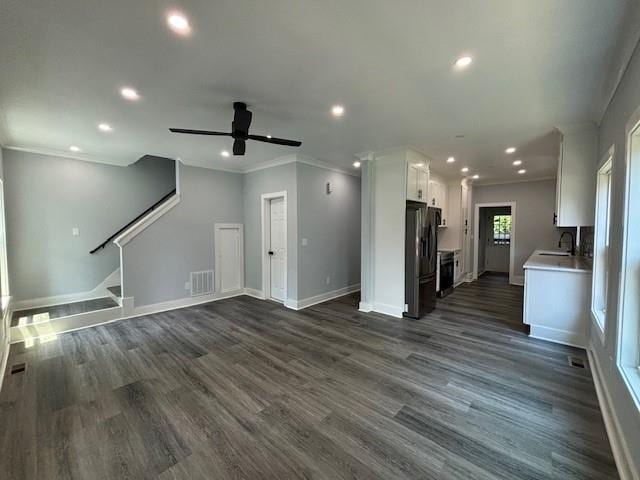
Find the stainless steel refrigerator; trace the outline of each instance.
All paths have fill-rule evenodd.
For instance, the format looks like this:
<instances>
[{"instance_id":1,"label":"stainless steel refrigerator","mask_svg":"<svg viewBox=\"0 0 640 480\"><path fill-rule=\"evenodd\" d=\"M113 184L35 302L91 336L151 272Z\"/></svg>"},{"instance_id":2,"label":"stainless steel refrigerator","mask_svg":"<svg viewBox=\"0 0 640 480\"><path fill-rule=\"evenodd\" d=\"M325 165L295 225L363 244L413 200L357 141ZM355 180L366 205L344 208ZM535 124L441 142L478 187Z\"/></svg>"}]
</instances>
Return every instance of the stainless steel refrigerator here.
<instances>
[{"instance_id":1,"label":"stainless steel refrigerator","mask_svg":"<svg viewBox=\"0 0 640 480\"><path fill-rule=\"evenodd\" d=\"M436 302L437 243L438 226L441 221L441 209L429 207L423 203L407 201L406 210L405 278L405 295L406 311L404 315L411 318L420 318L434 309Z\"/></svg>"}]
</instances>

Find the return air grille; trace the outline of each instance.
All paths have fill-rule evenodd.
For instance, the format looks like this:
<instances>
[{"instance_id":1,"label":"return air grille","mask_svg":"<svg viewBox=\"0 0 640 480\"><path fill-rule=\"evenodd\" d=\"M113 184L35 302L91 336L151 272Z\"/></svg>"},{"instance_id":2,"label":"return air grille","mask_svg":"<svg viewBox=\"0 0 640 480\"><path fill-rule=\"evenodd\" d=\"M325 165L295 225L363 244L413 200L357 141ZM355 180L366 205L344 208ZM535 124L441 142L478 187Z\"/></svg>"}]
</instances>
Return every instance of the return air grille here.
<instances>
[{"instance_id":1,"label":"return air grille","mask_svg":"<svg viewBox=\"0 0 640 480\"><path fill-rule=\"evenodd\" d=\"M200 296L214 293L214 274L213 270L206 270L208 271L191 272L190 276L191 296Z\"/></svg>"}]
</instances>

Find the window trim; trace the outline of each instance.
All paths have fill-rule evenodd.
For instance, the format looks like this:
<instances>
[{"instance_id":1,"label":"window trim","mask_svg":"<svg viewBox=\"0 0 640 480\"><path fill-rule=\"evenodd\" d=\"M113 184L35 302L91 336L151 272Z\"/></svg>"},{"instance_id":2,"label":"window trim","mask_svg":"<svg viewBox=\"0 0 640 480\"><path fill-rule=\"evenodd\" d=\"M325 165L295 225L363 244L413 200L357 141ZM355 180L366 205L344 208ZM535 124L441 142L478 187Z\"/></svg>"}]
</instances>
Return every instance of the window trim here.
<instances>
[{"instance_id":1,"label":"window trim","mask_svg":"<svg viewBox=\"0 0 640 480\"><path fill-rule=\"evenodd\" d=\"M618 280L619 284L616 350L616 364L619 372L638 410L640 409L640 336L636 335L636 341L635 352L626 352L622 334L629 329L629 324L625 320L625 312L627 308L627 269L631 231L629 227L631 214L630 207L632 175L632 133L640 128L640 107L638 107L627 123L625 131L625 177L623 201L623 208L622 237L620 274ZM640 330L640 318L632 332L635 336ZM635 362L626 358L635 356ZM640 169L640 164L636 168Z\"/></svg>"},{"instance_id":2,"label":"window trim","mask_svg":"<svg viewBox=\"0 0 640 480\"><path fill-rule=\"evenodd\" d=\"M612 193L613 185L612 179L613 173L613 166L615 154L615 147L612 145L608 150L597 170L596 179L596 201L595 210L594 233L593 237L594 241L593 273L592 280L591 311L592 321L602 346L605 342L605 334L607 321L608 301L608 293L611 285L610 266L611 264L610 245L607 249L607 271L600 273L606 275L604 282L609 287L605 289L602 301L605 307L602 310L598 309L596 304L598 292L596 290L600 287L598 280L599 271L598 273L600 255L598 251L600 235L605 235L608 243L610 239L611 220L612 208L611 204L613 199ZM598 221L600 215L602 206L600 200L600 185L601 177L608 174L609 178L606 228L605 232L599 231L602 227Z\"/></svg>"}]
</instances>

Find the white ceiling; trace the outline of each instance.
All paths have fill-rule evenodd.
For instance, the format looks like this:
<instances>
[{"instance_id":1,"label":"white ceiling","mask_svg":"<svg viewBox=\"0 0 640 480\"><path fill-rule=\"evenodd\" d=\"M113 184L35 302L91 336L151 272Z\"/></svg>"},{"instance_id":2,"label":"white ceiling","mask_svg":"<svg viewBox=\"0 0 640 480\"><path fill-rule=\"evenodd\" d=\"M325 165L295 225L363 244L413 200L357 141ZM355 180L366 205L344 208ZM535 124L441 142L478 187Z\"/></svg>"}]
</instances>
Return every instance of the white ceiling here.
<instances>
[{"instance_id":1,"label":"white ceiling","mask_svg":"<svg viewBox=\"0 0 640 480\"><path fill-rule=\"evenodd\" d=\"M551 133L554 126L599 120L601 90L607 67L629 0L357 0L181 1L178 8L189 16L194 35L181 39L166 28L164 15L177 3L161 0L2 0L0 7L0 140L4 145L67 154L70 144L81 146L84 159L128 165L144 154L181 158L186 164L237 170L292 153L295 149L248 142L246 156L224 159L218 153L232 146L229 138L179 136L168 132L168 127L230 130L233 100L246 101L255 115L251 132L301 140L304 145L296 151L349 169L357 152L410 145L434 157L436 170L455 178L464 164L485 181L521 180L503 149L517 145L529 179L554 176L557 139ZM144 98L135 103L126 102L117 93L124 84L136 87ZM451 65L462 54L471 54L475 62L465 72L455 71ZM330 116L331 104L344 104L346 115L338 121ZM95 126L103 120L113 125L114 133L99 133ZM459 160L452 166L443 163L452 154Z\"/></svg>"}]
</instances>

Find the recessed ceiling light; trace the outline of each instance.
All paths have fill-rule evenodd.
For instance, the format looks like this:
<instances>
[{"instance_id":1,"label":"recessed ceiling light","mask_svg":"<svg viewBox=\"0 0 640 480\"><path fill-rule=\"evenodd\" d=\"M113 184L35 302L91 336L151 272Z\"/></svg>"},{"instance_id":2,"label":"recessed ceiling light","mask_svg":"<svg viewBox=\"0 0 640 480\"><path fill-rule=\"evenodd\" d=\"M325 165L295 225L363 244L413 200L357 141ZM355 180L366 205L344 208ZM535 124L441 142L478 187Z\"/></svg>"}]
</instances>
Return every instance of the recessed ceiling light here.
<instances>
[{"instance_id":1,"label":"recessed ceiling light","mask_svg":"<svg viewBox=\"0 0 640 480\"><path fill-rule=\"evenodd\" d=\"M447 159L447 163L453 163L455 162L455 158L454 157L450 157Z\"/></svg>"},{"instance_id":2,"label":"recessed ceiling light","mask_svg":"<svg viewBox=\"0 0 640 480\"><path fill-rule=\"evenodd\" d=\"M73 145L69 147L69 150L73 152L79 152L82 150L77 146Z\"/></svg>"},{"instance_id":3,"label":"recessed ceiling light","mask_svg":"<svg viewBox=\"0 0 640 480\"><path fill-rule=\"evenodd\" d=\"M520 169L519 171L518 169L518 174L525 174L526 172L526 170L524 169Z\"/></svg>"},{"instance_id":4,"label":"recessed ceiling light","mask_svg":"<svg viewBox=\"0 0 640 480\"><path fill-rule=\"evenodd\" d=\"M344 107L341 105L334 105L331 111L333 116L338 117L340 117L344 115Z\"/></svg>"},{"instance_id":5,"label":"recessed ceiling light","mask_svg":"<svg viewBox=\"0 0 640 480\"><path fill-rule=\"evenodd\" d=\"M463 168L460 170L464 173L467 173L469 170L468 166Z\"/></svg>"},{"instance_id":6,"label":"recessed ceiling light","mask_svg":"<svg viewBox=\"0 0 640 480\"><path fill-rule=\"evenodd\" d=\"M516 148L514 147L510 147L505 150L505 152L508 154L512 154L516 152Z\"/></svg>"},{"instance_id":7,"label":"recessed ceiling light","mask_svg":"<svg viewBox=\"0 0 640 480\"><path fill-rule=\"evenodd\" d=\"M110 132L113 130L111 126L112 125L110 125L106 123L101 123L98 125L98 129L103 132Z\"/></svg>"},{"instance_id":8,"label":"recessed ceiling light","mask_svg":"<svg viewBox=\"0 0 640 480\"><path fill-rule=\"evenodd\" d=\"M481 177L477 174L476 174L471 177L474 179L478 179Z\"/></svg>"},{"instance_id":9,"label":"recessed ceiling light","mask_svg":"<svg viewBox=\"0 0 640 480\"><path fill-rule=\"evenodd\" d=\"M455 61L455 66L458 68L465 68L469 66L473 61L472 57L468 56L462 56Z\"/></svg>"},{"instance_id":10,"label":"recessed ceiling light","mask_svg":"<svg viewBox=\"0 0 640 480\"><path fill-rule=\"evenodd\" d=\"M180 35L189 35L191 32L191 28L188 20L186 16L179 12L172 12L167 15L167 23L170 29L176 33Z\"/></svg>"},{"instance_id":11,"label":"recessed ceiling light","mask_svg":"<svg viewBox=\"0 0 640 480\"><path fill-rule=\"evenodd\" d=\"M130 87L123 87L120 91L121 95L126 99L131 101L135 101L139 99L140 97L138 93L134 88Z\"/></svg>"},{"instance_id":12,"label":"recessed ceiling light","mask_svg":"<svg viewBox=\"0 0 640 480\"><path fill-rule=\"evenodd\" d=\"M416 166L419 167L423 167L424 165L424 163L417 163Z\"/></svg>"},{"instance_id":13,"label":"recessed ceiling light","mask_svg":"<svg viewBox=\"0 0 640 480\"><path fill-rule=\"evenodd\" d=\"M230 156L230 155L229 151L225 150L222 150L220 154L221 156L226 158Z\"/></svg>"},{"instance_id":14,"label":"recessed ceiling light","mask_svg":"<svg viewBox=\"0 0 640 480\"><path fill-rule=\"evenodd\" d=\"M520 160L515 160L513 163L514 166L518 166L522 164L522 161Z\"/></svg>"},{"instance_id":15,"label":"recessed ceiling light","mask_svg":"<svg viewBox=\"0 0 640 480\"><path fill-rule=\"evenodd\" d=\"M273 137L270 135L265 136L269 139L270 139Z\"/></svg>"},{"instance_id":16,"label":"recessed ceiling light","mask_svg":"<svg viewBox=\"0 0 640 480\"><path fill-rule=\"evenodd\" d=\"M361 166L361 162L359 161L355 161L353 164L353 165L355 168L359 168Z\"/></svg>"}]
</instances>

